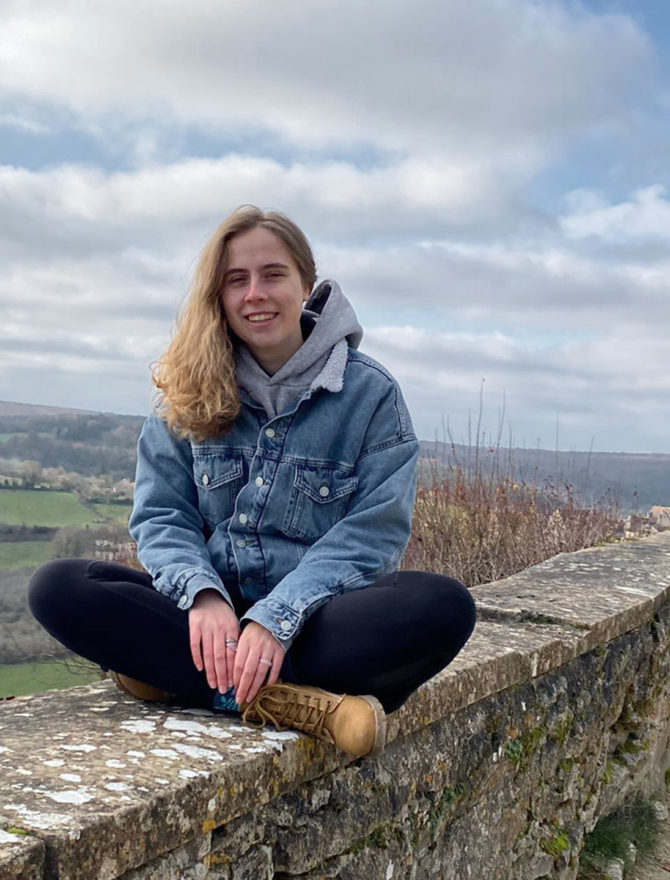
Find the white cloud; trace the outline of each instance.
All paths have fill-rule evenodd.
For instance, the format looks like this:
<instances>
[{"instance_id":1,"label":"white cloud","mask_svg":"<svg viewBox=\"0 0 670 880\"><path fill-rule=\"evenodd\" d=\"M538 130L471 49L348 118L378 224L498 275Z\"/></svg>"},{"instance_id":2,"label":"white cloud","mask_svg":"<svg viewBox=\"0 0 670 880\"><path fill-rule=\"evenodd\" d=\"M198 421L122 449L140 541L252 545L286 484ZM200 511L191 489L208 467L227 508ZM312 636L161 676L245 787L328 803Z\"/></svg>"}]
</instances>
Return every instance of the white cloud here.
<instances>
[{"instance_id":1,"label":"white cloud","mask_svg":"<svg viewBox=\"0 0 670 880\"><path fill-rule=\"evenodd\" d=\"M50 128L41 122L28 116L12 112L0 113L0 127L18 130L38 135L45 135L50 132Z\"/></svg>"},{"instance_id":2,"label":"white cloud","mask_svg":"<svg viewBox=\"0 0 670 880\"><path fill-rule=\"evenodd\" d=\"M617 204L608 204L595 193L581 191L573 194L567 201L573 212L560 218L562 228L569 237L578 238L593 236L614 244L649 239L657 239L670 242L670 202L666 197L665 187L659 183L636 190L632 195L631 199Z\"/></svg>"},{"instance_id":3,"label":"white cloud","mask_svg":"<svg viewBox=\"0 0 670 880\"><path fill-rule=\"evenodd\" d=\"M67 107L83 117L105 119L114 113L126 118L200 123L222 130L234 126L250 132L267 128L296 143L375 142L390 149L473 149L504 155L569 133L627 112L627 99L648 81L651 51L646 38L627 16L589 14L583 7L554 2L480 0L476 14L459 0L387 0L383 6L351 0L314 0L306 14L304 4L296 0L270 5L260 0L212 4L209 0L169 3L119 0L113 6L76 0L60 5L43 0L7 6L0 57L0 81L6 94Z\"/></svg>"}]
</instances>

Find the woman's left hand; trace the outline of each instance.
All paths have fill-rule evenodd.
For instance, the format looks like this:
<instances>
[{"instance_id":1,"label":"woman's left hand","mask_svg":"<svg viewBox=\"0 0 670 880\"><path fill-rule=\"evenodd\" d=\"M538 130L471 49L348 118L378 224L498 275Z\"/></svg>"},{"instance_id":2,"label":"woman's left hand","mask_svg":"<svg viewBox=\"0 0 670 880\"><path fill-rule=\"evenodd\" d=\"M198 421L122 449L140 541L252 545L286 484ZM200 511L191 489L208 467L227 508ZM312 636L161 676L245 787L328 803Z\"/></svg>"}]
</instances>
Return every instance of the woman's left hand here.
<instances>
[{"instance_id":1,"label":"woman's left hand","mask_svg":"<svg viewBox=\"0 0 670 880\"><path fill-rule=\"evenodd\" d=\"M239 638L233 673L236 700L239 705L250 702L255 698L260 688L265 684L273 684L277 681L284 658L285 651L277 640L266 628L252 620L245 626Z\"/></svg>"}]
</instances>

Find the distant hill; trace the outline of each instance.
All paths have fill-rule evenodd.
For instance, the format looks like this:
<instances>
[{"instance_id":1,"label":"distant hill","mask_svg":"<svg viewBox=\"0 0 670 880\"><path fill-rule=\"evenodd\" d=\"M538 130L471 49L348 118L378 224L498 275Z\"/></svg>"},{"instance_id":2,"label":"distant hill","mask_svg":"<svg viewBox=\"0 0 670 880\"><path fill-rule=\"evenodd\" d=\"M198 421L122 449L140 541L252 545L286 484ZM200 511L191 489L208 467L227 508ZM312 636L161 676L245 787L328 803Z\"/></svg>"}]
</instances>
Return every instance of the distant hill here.
<instances>
[{"instance_id":1,"label":"distant hill","mask_svg":"<svg viewBox=\"0 0 670 880\"><path fill-rule=\"evenodd\" d=\"M0 418L10 416L55 416L71 414L75 415L89 413L92 411L86 410L51 406L47 405L38 405L7 401L0 401Z\"/></svg>"},{"instance_id":2,"label":"distant hill","mask_svg":"<svg viewBox=\"0 0 670 880\"><path fill-rule=\"evenodd\" d=\"M609 492L616 497L624 513L637 511L645 512L653 505L670 506L670 454L657 454L553 451L540 449L504 448L482 448L478 450L460 445L425 441L420 444L424 475L433 470L453 466L473 468L478 464L484 469L493 468L519 482L549 483L558 486L570 485L587 502L596 501Z\"/></svg>"},{"instance_id":3,"label":"distant hill","mask_svg":"<svg viewBox=\"0 0 670 880\"><path fill-rule=\"evenodd\" d=\"M43 468L61 468L88 477L108 473L115 480L134 479L137 441L144 417L96 412L72 409L3 402L0 406L0 458L33 461Z\"/></svg>"}]
</instances>

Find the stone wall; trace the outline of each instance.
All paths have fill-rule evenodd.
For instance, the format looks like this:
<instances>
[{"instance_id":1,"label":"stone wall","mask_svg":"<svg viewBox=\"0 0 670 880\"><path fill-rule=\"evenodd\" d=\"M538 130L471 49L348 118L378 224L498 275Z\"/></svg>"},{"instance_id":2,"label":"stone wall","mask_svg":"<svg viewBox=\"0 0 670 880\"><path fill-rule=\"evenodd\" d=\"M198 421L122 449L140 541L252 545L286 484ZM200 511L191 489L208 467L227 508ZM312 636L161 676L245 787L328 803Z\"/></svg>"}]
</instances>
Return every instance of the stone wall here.
<instances>
[{"instance_id":1,"label":"stone wall","mask_svg":"<svg viewBox=\"0 0 670 880\"><path fill-rule=\"evenodd\" d=\"M455 663L420 689L390 720L389 743L379 757L352 761L328 746L296 733L248 730L231 717L134 701L120 694L109 682L0 703L0 880L59 878L66 880L240 880L441 878L445 880L532 880L575 877L585 832L634 792L662 789L670 757L670 595L670 535L665 535L562 555L513 577L474 590L480 615L475 634Z\"/></svg>"}]
</instances>

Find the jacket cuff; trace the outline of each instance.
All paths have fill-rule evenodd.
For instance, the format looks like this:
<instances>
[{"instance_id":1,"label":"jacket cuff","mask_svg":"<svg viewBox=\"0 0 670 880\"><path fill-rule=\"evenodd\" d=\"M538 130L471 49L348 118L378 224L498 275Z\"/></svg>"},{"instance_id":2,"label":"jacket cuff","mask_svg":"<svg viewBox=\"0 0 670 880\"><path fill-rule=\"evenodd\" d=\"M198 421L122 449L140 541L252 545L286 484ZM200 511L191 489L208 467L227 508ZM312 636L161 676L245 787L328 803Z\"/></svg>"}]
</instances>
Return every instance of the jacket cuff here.
<instances>
[{"instance_id":1,"label":"jacket cuff","mask_svg":"<svg viewBox=\"0 0 670 880\"><path fill-rule=\"evenodd\" d=\"M285 651L289 650L303 623L302 617L291 608L267 597L258 601L244 614L240 621L242 625L246 622L255 621L268 630L276 639Z\"/></svg>"},{"instance_id":2,"label":"jacket cuff","mask_svg":"<svg viewBox=\"0 0 670 880\"><path fill-rule=\"evenodd\" d=\"M213 577L211 573L205 571L197 570L191 573L187 573L179 580L177 594L179 597L177 601L177 606L182 610L186 611L192 606L195 598L198 593L205 589L215 589L229 605L233 606L232 600L219 579Z\"/></svg>"}]
</instances>

